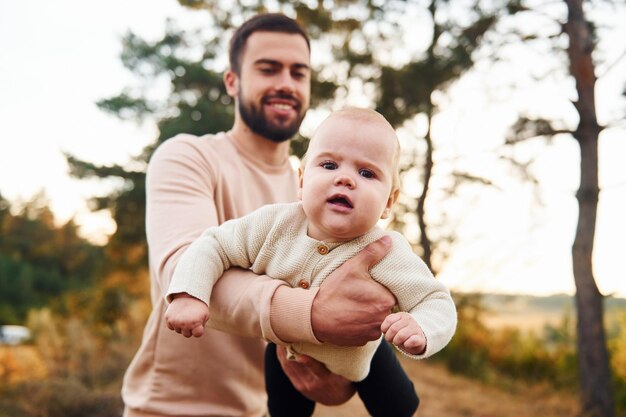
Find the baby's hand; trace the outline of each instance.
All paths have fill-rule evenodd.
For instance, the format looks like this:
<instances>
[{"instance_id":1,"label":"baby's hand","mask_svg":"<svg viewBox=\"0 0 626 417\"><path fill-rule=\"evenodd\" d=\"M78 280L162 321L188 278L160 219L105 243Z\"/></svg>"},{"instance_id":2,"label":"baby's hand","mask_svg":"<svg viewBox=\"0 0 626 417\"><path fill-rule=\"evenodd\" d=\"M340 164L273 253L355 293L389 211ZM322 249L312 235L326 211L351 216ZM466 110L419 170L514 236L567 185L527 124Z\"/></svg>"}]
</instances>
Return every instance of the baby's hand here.
<instances>
[{"instance_id":1,"label":"baby's hand","mask_svg":"<svg viewBox=\"0 0 626 417\"><path fill-rule=\"evenodd\" d=\"M381 330L385 335L385 339L390 342L399 347L404 351L410 354L419 355L425 352L426 348L426 338L424 333L420 326L410 314L406 312L399 312L388 315L383 322L381 326Z\"/></svg>"},{"instance_id":2,"label":"baby's hand","mask_svg":"<svg viewBox=\"0 0 626 417\"><path fill-rule=\"evenodd\" d=\"M204 328L209 316L209 310L207 305L202 301L186 293L174 294L174 298L167 308L165 314L165 318L168 328L177 332L188 338L192 336L198 337L202 336L204 332Z\"/></svg>"}]
</instances>

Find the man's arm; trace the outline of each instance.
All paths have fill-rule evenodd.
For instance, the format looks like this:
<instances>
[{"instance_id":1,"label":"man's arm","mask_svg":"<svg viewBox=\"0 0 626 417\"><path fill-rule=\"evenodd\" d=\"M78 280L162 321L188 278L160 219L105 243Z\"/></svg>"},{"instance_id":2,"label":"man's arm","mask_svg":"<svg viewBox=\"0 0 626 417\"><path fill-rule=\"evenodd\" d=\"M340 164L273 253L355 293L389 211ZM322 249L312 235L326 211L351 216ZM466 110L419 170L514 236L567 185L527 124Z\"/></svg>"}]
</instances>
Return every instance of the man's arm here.
<instances>
[{"instance_id":1,"label":"man's arm","mask_svg":"<svg viewBox=\"0 0 626 417\"><path fill-rule=\"evenodd\" d=\"M319 288L302 289L289 287L285 282L255 275L235 268L228 271L217 281L211 297L209 326L222 330L247 335L258 335L277 344L297 342L319 343L327 342L339 345L356 346L378 339L381 334L380 325L397 302L390 291L370 278L368 269L385 256L391 247L391 241L387 236L369 245L353 258L345 263L327 277Z\"/></svg>"},{"instance_id":2,"label":"man's arm","mask_svg":"<svg viewBox=\"0 0 626 417\"><path fill-rule=\"evenodd\" d=\"M214 199L216 178L219 167L215 166L215 161L219 161L218 155L212 157L202 145L206 139L182 135L165 141L154 153L148 166L147 187L146 227L152 277L152 301L155 305L161 302L170 284L172 276L180 258L192 242L208 228L219 224L217 207ZM265 337L262 324L264 315L269 324L269 305L276 288L287 283L240 269L228 270L219 281L211 297L211 318L209 326L214 320L220 330L240 335L254 337Z\"/></svg>"}]
</instances>

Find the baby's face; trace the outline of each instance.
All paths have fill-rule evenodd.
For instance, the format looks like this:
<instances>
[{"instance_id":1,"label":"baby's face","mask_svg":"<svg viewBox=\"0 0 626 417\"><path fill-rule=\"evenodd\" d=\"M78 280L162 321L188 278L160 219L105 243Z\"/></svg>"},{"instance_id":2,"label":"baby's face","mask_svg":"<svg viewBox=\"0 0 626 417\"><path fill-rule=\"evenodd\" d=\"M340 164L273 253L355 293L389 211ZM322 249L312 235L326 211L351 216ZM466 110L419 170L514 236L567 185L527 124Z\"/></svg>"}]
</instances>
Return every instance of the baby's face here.
<instances>
[{"instance_id":1,"label":"baby's face","mask_svg":"<svg viewBox=\"0 0 626 417\"><path fill-rule=\"evenodd\" d=\"M315 239L331 242L340 242L350 240L362 235L374 227L378 220L388 216L396 195L391 195L397 139L391 127L378 121L362 121L340 116L335 116L323 122L309 144L306 165L300 177L300 197L309 222L308 229L309 236Z\"/></svg>"}]
</instances>

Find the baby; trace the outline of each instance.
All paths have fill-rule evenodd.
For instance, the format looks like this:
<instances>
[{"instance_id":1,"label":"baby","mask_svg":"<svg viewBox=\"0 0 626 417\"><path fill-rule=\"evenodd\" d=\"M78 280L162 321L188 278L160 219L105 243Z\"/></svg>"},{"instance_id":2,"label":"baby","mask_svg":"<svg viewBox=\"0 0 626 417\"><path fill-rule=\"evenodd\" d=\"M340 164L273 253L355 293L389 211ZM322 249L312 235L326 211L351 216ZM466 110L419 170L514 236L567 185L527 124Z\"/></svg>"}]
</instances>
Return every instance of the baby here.
<instances>
[{"instance_id":1,"label":"baby","mask_svg":"<svg viewBox=\"0 0 626 417\"><path fill-rule=\"evenodd\" d=\"M439 351L449 342L455 331L457 318L454 303L447 288L435 279L423 261L413 253L406 239L398 232L385 232L377 226L377 221L388 217L399 192L398 161L400 152L398 140L393 128L382 115L372 110L356 108L347 108L333 113L323 121L311 139L308 150L299 170L299 202L265 206L245 216L208 229L186 251L179 261L166 297L169 303L166 318L169 328L187 335L201 336L209 313L208 306L213 286L225 270L233 266L248 268L258 274L264 274L303 288L320 285L328 275L370 243L387 234L393 241L392 249L381 261L370 269L371 277L389 289L398 301L397 311L389 314L381 326L385 339L395 345L399 351L412 358L426 358ZM380 344L380 339L357 347L336 346L328 344L292 343L287 349L291 359L303 354L324 363L330 371L354 381L364 381L370 372L370 364ZM364 395L357 386L360 397L379 404L390 400L374 393ZM270 414L275 417L280 413L272 410L272 391L268 385ZM389 376L389 384L406 377L400 367L401 375ZM313 414L311 406L309 411L292 411L292 415L303 416ZM386 363L373 363L372 366L400 366ZM391 416L389 408L383 415ZM283 397L275 401L289 401ZM370 413L375 414L365 401Z\"/></svg>"}]
</instances>

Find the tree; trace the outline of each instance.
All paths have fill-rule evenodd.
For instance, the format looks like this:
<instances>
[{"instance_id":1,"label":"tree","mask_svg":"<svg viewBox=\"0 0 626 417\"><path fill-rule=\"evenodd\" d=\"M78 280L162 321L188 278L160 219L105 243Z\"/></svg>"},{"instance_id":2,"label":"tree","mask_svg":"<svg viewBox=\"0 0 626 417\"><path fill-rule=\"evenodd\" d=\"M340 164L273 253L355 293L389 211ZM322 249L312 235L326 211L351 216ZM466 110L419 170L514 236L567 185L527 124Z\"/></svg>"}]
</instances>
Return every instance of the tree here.
<instances>
[{"instance_id":1,"label":"tree","mask_svg":"<svg viewBox=\"0 0 626 417\"><path fill-rule=\"evenodd\" d=\"M575 129L561 128L559 121L521 116L513 128L514 134L508 143L519 143L528 139L538 137L551 138L559 134L571 135L580 147L580 181L576 196L579 211L575 237L571 250L574 279L576 288L577 328L577 347L582 409L585 415L600 417L610 417L614 415L610 367L604 325L603 296L599 291L594 278L592 260L599 195L598 168L598 144L600 133L608 126L600 126L597 119L595 90L596 76L596 65L593 56L598 40L596 26L586 19L584 7L599 6L599 2L576 0L564 0L567 16L560 29L569 41L564 50L568 61L569 75L574 81L577 99L572 102L579 119ZM526 39L539 39L527 35Z\"/></svg>"},{"instance_id":2,"label":"tree","mask_svg":"<svg viewBox=\"0 0 626 417\"><path fill-rule=\"evenodd\" d=\"M399 68L389 65L383 65L380 69L380 76L378 85L379 95L377 102L377 109L388 117L392 124L399 126L421 114L426 116L426 132L423 137L425 147L424 156L412 161L403 169L410 170L418 166L422 169L420 189L415 205L412 200L404 203L403 211L413 213L420 230L419 245L425 262L435 273L437 268L433 263L434 247L443 240L452 241L455 233L450 230L445 234L440 234L438 241L434 243L429 234L429 223L427 219L427 202L429 198L430 183L434 173L435 165L433 157L435 150L432 132L433 121L440 109L433 95L444 91L475 65L474 53L482 44L484 35L493 28L503 13L510 12L497 6L492 9L487 9L478 1L470 6L471 17L459 23L452 17L454 8L459 7L458 3L436 0L431 0L426 6L431 25L432 34L422 55ZM440 257L444 258L448 255L440 249ZM462 174L469 180L476 180L466 174Z\"/></svg>"},{"instance_id":3,"label":"tree","mask_svg":"<svg viewBox=\"0 0 626 417\"><path fill-rule=\"evenodd\" d=\"M409 133L427 146L423 156L407 159L405 170L420 170L421 192L416 204L411 198L402 200L393 227L402 228L404 224L403 212L412 213L420 228L420 239L415 246L420 247L426 263L436 270L432 262L433 244L427 232L428 224L426 210L430 181L434 170L431 124L438 110L432 93L443 92L474 64L473 53L479 46L484 35L507 9L494 4L487 10L478 0L464 6L468 14L455 13L452 3L443 0L377 2L358 0L339 1L331 5L325 2L231 2L216 0L179 0L183 6L209 12L210 23L201 31L183 31L168 21L165 35L158 41L146 42L130 32L124 39L123 64L139 78L151 82L160 77L170 79L171 93L162 100L149 100L141 89L127 89L117 96L100 101L101 108L123 119L156 119L160 131L159 138L132 162L141 170L121 166L98 167L67 155L75 177L120 177L126 185L108 196L94 199L94 209L110 209L119 231L111 239L110 248L132 245L145 248L143 222L136 219L143 218L145 164L156 145L178 133L204 134L228 129L232 122L231 98L224 91L220 74L225 68L218 58L225 55L231 30L252 14L270 9L294 16L307 28L317 48L323 52L313 63L314 67L312 106L320 108L350 102L350 95L358 95L380 111L397 127L424 113L427 117L428 129L424 137L413 132ZM431 41L419 48L404 34L419 16L425 16L423 33ZM304 152L306 140L300 137L292 142L292 152L300 157ZM135 259L137 265L146 261L144 256ZM440 258L447 256L440 248ZM404 57L399 63L396 56Z\"/></svg>"},{"instance_id":4,"label":"tree","mask_svg":"<svg viewBox=\"0 0 626 417\"><path fill-rule=\"evenodd\" d=\"M573 271L576 286L577 324L577 345L578 349L583 411L590 416L599 417L612 417L614 413L610 371L603 317L603 300L594 280L592 259L599 192L598 177L598 138L602 129L597 122L595 106L595 71L592 55L594 47L590 24L585 17L582 0L565 0L568 10L568 17L564 29L570 39L567 51L570 63L570 72L575 81L579 99L573 103L579 115L579 124L573 135L580 147L581 161L580 184L577 194L579 214L575 238L572 248Z\"/></svg>"}]
</instances>

